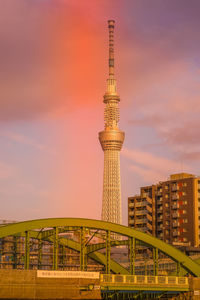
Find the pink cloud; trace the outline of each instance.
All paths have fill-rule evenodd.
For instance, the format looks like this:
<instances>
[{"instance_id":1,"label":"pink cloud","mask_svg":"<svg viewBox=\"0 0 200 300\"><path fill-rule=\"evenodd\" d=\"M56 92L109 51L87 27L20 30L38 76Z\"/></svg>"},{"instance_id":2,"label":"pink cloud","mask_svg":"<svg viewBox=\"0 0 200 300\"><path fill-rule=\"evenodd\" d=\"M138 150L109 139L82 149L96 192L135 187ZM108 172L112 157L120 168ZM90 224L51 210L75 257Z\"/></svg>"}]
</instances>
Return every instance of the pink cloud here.
<instances>
[{"instance_id":1,"label":"pink cloud","mask_svg":"<svg viewBox=\"0 0 200 300\"><path fill-rule=\"evenodd\" d=\"M165 172L160 171L156 171L144 168L144 167L131 164L130 168L134 173L138 175L142 178L144 182L146 182L150 184L155 183L162 180L165 180L167 175Z\"/></svg>"},{"instance_id":2,"label":"pink cloud","mask_svg":"<svg viewBox=\"0 0 200 300\"><path fill-rule=\"evenodd\" d=\"M5 179L7 179L16 175L16 172L15 167L0 161L0 180Z\"/></svg>"},{"instance_id":3,"label":"pink cloud","mask_svg":"<svg viewBox=\"0 0 200 300\"><path fill-rule=\"evenodd\" d=\"M25 145L31 146L40 150L45 150L45 145L39 143L32 138L26 136L15 132L5 131L0 131L0 136L15 142L24 144Z\"/></svg>"},{"instance_id":4,"label":"pink cloud","mask_svg":"<svg viewBox=\"0 0 200 300\"><path fill-rule=\"evenodd\" d=\"M181 172L183 167L179 161L162 157L152 153L134 149L130 150L131 149L124 148L122 152L122 155L129 159L130 163L129 168L137 174L142 177L142 178L145 182L149 182L162 180L166 180L167 177L171 174ZM184 164L184 171L189 172L191 172L191 168L188 165Z\"/></svg>"},{"instance_id":5,"label":"pink cloud","mask_svg":"<svg viewBox=\"0 0 200 300\"><path fill-rule=\"evenodd\" d=\"M146 167L158 170L163 170L161 169L170 170L171 173L171 171L179 168L180 166L180 164L173 160L168 159L164 157L160 157L154 154L147 152L146 152L139 150L130 150L126 148L124 148L121 154L128 158L137 163L145 166Z\"/></svg>"}]
</instances>

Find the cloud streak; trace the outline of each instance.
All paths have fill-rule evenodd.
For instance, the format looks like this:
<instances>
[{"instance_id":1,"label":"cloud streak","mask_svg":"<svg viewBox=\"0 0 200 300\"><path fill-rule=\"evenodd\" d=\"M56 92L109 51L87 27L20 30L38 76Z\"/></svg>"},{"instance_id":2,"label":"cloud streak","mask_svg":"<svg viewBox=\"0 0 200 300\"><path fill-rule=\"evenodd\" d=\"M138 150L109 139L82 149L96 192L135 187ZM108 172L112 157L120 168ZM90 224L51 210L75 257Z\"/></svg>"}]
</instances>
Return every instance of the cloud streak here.
<instances>
[{"instance_id":1,"label":"cloud streak","mask_svg":"<svg viewBox=\"0 0 200 300\"><path fill-rule=\"evenodd\" d=\"M46 149L45 145L39 143L32 138L26 136L15 132L7 131L0 131L0 136L10 140L10 141L20 143L24 145L27 145L35 148L39 150L46 150Z\"/></svg>"},{"instance_id":2,"label":"cloud streak","mask_svg":"<svg viewBox=\"0 0 200 300\"><path fill-rule=\"evenodd\" d=\"M140 150L135 150L137 149L132 150L125 148L124 148L122 152L123 156L129 159L130 163L129 168L135 173L142 177L142 179L146 182L148 182L164 180L171 174L180 172L181 164L175 160L170 159L153 154L149 152L145 152ZM189 173L190 168L189 166L185 164L184 167Z\"/></svg>"}]
</instances>

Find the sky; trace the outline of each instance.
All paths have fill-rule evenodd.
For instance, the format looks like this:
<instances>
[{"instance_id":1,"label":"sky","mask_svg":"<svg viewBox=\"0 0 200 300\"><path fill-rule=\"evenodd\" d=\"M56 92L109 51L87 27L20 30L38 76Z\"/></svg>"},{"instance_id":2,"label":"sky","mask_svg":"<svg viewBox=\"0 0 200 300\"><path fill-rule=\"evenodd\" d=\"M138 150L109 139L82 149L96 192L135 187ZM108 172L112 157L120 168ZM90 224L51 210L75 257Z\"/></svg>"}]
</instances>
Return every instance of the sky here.
<instances>
[{"instance_id":1,"label":"sky","mask_svg":"<svg viewBox=\"0 0 200 300\"><path fill-rule=\"evenodd\" d=\"M15 220L24 220L57 217L76 217L100 219L103 181L103 152L98 140L98 132L104 129L103 113L104 109L103 99L108 75L108 38L107 19L116 20L115 33L115 59L117 86L120 97L120 129L125 131L125 140L121 155L121 173L123 224L127 225L127 197L140 193L140 187L165 180L173 173L184 172L200 175L200 40L199 36L200 20L200 0L84 0L0 0L0 202L1 206L0 219Z\"/></svg>"}]
</instances>

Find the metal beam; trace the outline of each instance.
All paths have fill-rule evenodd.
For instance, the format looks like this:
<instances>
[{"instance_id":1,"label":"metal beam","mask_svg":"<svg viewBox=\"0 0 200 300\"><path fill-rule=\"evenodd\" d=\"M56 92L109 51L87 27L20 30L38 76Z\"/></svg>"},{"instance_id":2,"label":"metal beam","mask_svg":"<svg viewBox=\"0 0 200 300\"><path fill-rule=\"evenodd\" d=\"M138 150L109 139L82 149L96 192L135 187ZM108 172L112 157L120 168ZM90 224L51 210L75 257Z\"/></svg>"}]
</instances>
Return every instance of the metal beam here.
<instances>
[{"instance_id":1,"label":"metal beam","mask_svg":"<svg viewBox=\"0 0 200 300\"><path fill-rule=\"evenodd\" d=\"M74 250L80 252L80 243L74 241L66 238L62 238L62 237L58 239L58 244ZM123 267L118 263L111 259L110 260L110 267L112 272L118 274L130 275L130 273ZM93 252L89 254L88 253L88 257L105 266L106 266L106 257L104 254L97 252ZM30 231L30 237L33 238L38 239L38 235L36 231ZM53 243L53 240L52 235L51 237L44 239L46 241ZM18 236L25 236L23 233Z\"/></svg>"},{"instance_id":2,"label":"metal beam","mask_svg":"<svg viewBox=\"0 0 200 300\"><path fill-rule=\"evenodd\" d=\"M136 253L135 250L136 242L134 237L130 237L132 238L129 238L129 251L130 267L130 274L133 275L135 274L135 257Z\"/></svg>"},{"instance_id":3,"label":"metal beam","mask_svg":"<svg viewBox=\"0 0 200 300\"><path fill-rule=\"evenodd\" d=\"M14 252L13 257L14 265L14 269L18 268L17 267L17 247L18 237L16 236L13 237L14 241L13 248Z\"/></svg>"},{"instance_id":4,"label":"metal beam","mask_svg":"<svg viewBox=\"0 0 200 300\"><path fill-rule=\"evenodd\" d=\"M38 241L38 268L39 270L41 265L42 259L42 248L43 244L41 238L39 238Z\"/></svg>"},{"instance_id":5,"label":"metal beam","mask_svg":"<svg viewBox=\"0 0 200 300\"><path fill-rule=\"evenodd\" d=\"M180 276L180 271L181 267L180 262L177 262L176 267L176 275L179 276Z\"/></svg>"},{"instance_id":6,"label":"metal beam","mask_svg":"<svg viewBox=\"0 0 200 300\"><path fill-rule=\"evenodd\" d=\"M104 243L98 243L87 245L87 254L94 252L101 249L105 249L106 247L106 242ZM129 241L127 240L123 240L117 241L119 240L113 240L115 241L110 241L110 246L112 247L124 245L129 245Z\"/></svg>"},{"instance_id":7,"label":"metal beam","mask_svg":"<svg viewBox=\"0 0 200 300\"><path fill-rule=\"evenodd\" d=\"M85 227L80 227L80 269L81 271L85 271L86 269L86 250L85 243L86 245L85 231Z\"/></svg>"},{"instance_id":8,"label":"metal beam","mask_svg":"<svg viewBox=\"0 0 200 300\"><path fill-rule=\"evenodd\" d=\"M54 227L53 240L53 264L52 266L53 270L57 270L58 266L58 227Z\"/></svg>"},{"instance_id":9,"label":"metal beam","mask_svg":"<svg viewBox=\"0 0 200 300\"><path fill-rule=\"evenodd\" d=\"M30 238L29 231L25 231L25 256L24 267L27 271L29 269L30 255Z\"/></svg>"},{"instance_id":10,"label":"metal beam","mask_svg":"<svg viewBox=\"0 0 200 300\"><path fill-rule=\"evenodd\" d=\"M110 249L111 251L110 242L110 231L108 231L110 230L106 231L106 274L110 274Z\"/></svg>"},{"instance_id":11,"label":"metal beam","mask_svg":"<svg viewBox=\"0 0 200 300\"><path fill-rule=\"evenodd\" d=\"M153 248L153 254L154 268L154 276L157 276L158 274L158 248Z\"/></svg>"},{"instance_id":12,"label":"metal beam","mask_svg":"<svg viewBox=\"0 0 200 300\"><path fill-rule=\"evenodd\" d=\"M44 219L28 221L16 223L11 224L0 227L0 238L11 235L14 235L21 232L33 230L35 229L46 228L70 226L72 227L74 226L85 227L98 230L109 230L112 232L129 237L133 237L137 239L154 248L157 248L171 258L172 260L180 262L183 268L185 268L188 272L194 276L200 277L200 266L196 263L190 258L179 250L168 244L156 238L144 233L131 228L125 226L107 222L96 220L73 218L54 218L52 219Z\"/></svg>"}]
</instances>

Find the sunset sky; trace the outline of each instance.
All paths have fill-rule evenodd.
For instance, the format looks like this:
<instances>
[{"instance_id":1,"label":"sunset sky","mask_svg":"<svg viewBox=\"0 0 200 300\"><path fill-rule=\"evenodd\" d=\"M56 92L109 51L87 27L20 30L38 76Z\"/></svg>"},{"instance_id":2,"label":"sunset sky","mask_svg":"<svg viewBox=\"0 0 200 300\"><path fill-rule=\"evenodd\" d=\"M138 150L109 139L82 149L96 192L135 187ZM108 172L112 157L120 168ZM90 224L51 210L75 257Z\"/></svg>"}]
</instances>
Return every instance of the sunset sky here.
<instances>
[{"instance_id":1,"label":"sunset sky","mask_svg":"<svg viewBox=\"0 0 200 300\"><path fill-rule=\"evenodd\" d=\"M116 19L115 40L116 75L118 90L121 98L120 107L120 129L126 132L125 142L121 154L121 169L123 224L127 224L127 197L139 193L140 186L149 185L168 178L171 173L184 172L200 175L200 16L200 0L194 0L41 0L0 0L0 201L1 205L0 219L23 220L51 217L79 217L100 219L103 181L103 152L98 140L98 132L103 130L103 96L108 75L108 38L107 19Z\"/></svg>"}]
</instances>

